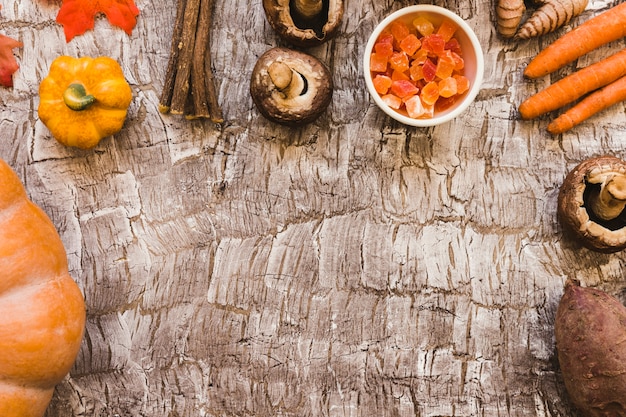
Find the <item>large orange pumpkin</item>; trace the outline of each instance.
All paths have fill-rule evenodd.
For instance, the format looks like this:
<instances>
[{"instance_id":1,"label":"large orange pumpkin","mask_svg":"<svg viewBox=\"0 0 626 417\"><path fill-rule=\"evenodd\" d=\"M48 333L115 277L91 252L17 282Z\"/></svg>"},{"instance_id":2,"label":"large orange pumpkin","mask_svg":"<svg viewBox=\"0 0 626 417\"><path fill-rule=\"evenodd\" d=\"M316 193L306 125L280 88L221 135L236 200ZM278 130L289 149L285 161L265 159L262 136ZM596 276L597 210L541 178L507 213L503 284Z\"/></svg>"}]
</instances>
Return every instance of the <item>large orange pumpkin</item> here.
<instances>
[{"instance_id":1,"label":"large orange pumpkin","mask_svg":"<svg viewBox=\"0 0 626 417\"><path fill-rule=\"evenodd\" d=\"M0 158L0 417L39 417L43 416L54 392L54 388L67 374L75 361L83 337L85 322L85 306L82 293L69 274L65 249L53 224L43 211L27 198L26 192L15 172Z\"/></svg>"}]
</instances>

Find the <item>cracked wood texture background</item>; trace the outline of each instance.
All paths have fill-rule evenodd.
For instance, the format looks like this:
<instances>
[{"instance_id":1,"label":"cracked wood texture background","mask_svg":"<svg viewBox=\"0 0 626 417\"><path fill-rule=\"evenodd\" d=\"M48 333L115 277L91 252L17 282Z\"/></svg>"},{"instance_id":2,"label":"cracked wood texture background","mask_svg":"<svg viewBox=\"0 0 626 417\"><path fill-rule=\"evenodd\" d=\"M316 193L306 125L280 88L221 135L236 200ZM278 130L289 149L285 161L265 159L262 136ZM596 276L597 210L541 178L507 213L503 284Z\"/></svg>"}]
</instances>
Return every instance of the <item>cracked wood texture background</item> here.
<instances>
[{"instance_id":1,"label":"cracked wood texture background","mask_svg":"<svg viewBox=\"0 0 626 417\"><path fill-rule=\"evenodd\" d=\"M558 190L567 172L587 157L608 153L625 157L626 119L623 103L554 138L545 131L549 116L531 122L520 120L516 108L522 100L574 68L581 67L624 47L623 39L593 52L553 76L529 82L521 72L532 56L566 30L531 41L504 41L496 35L492 0L436 1L460 15L475 29L485 52L486 78L476 102L456 120L436 128L412 128L397 124L371 103L361 73L361 57L370 31L385 15L415 2L384 0L348 0L339 36L325 45L306 50L328 64L335 81L334 97L328 111L311 125L293 130L261 118L247 91L255 60L270 47L284 44L269 27L260 1L216 1L211 41L214 70L225 121L221 126L158 113L157 107L168 60L175 13L175 2L137 0L141 15L131 36L98 17L95 29L66 44L61 27L54 22L60 2L2 0L1 31L25 44L14 52L21 66L14 78L14 89L0 89L2 134L0 156L16 170L31 197L53 220L67 249L70 271L84 293L89 314L83 346L72 372L58 387L46 417L415 416L577 416L566 395L554 350L553 319L567 276L625 299L624 254L596 254L565 238L555 216ZM58 145L38 118L38 86L54 58L62 54L74 56L108 55L119 61L135 95L123 130L88 152ZM614 3L593 0L575 24Z\"/></svg>"}]
</instances>

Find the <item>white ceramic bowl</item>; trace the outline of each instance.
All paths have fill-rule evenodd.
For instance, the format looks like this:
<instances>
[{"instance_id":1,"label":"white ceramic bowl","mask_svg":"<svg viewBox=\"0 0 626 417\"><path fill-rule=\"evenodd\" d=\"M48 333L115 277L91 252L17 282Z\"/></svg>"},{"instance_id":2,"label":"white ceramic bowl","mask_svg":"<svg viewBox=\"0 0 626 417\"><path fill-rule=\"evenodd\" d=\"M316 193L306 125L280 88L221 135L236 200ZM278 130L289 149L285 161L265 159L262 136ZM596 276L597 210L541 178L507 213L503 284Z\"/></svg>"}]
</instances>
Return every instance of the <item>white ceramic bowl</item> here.
<instances>
[{"instance_id":1,"label":"white ceramic bowl","mask_svg":"<svg viewBox=\"0 0 626 417\"><path fill-rule=\"evenodd\" d=\"M421 4L405 7L388 16L376 26L369 39L364 52L363 65L365 82L372 98L381 110L394 119L407 125L421 127L434 126L450 121L466 110L476 97L481 87L484 70L484 59L482 49L476 35L468 24L457 15L447 9L438 6ZM434 113L434 118L410 118L406 111L393 109L386 104L374 87L370 69L370 59L375 43L383 31L394 21L399 19L409 24L419 16L424 16L437 26L445 19L452 21L457 27L454 36L460 44L465 66L463 75L469 79L470 87L456 103L444 111Z\"/></svg>"}]
</instances>

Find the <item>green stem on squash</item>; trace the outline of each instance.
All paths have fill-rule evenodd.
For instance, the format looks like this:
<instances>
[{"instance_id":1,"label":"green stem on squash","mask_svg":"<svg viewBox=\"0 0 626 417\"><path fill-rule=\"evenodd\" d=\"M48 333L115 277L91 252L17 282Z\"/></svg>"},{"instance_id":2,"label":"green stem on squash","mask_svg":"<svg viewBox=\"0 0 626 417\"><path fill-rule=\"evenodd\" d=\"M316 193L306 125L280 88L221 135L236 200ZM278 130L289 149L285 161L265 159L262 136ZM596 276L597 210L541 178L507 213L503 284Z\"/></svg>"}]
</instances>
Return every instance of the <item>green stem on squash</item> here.
<instances>
[{"instance_id":1,"label":"green stem on squash","mask_svg":"<svg viewBox=\"0 0 626 417\"><path fill-rule=\"evenodd\" d=\"M77 111L81 111L86 109L97 100L93 95L87 93L85 88L82 84L78 83L73 83L68 86L63 95L64 103L72 110Z\"/></svg>"}]
</instances>

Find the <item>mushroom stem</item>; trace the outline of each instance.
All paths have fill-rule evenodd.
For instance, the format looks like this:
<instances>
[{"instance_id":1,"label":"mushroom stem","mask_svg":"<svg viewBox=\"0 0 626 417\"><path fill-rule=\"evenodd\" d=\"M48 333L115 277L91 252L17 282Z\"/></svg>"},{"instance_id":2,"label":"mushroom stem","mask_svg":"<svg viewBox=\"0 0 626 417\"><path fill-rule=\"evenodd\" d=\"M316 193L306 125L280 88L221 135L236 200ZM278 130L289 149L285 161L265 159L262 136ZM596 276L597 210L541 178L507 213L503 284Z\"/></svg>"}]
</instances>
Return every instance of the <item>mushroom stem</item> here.
<instances>
[{"instance_id":1,"label":"mushroom stem","mask_svg":"<svg viewBox=\"0 0 626 417\"><path fill-rule=\"evenodd\" d=\"M603 220L608 221L617 218L626 206L626 176L622 174L614 173L605 177L602 182L599 190L594 190L589 196L589 205L594 214Z\"/></svg>"},{"instance_id":2,"label":"mushroom stem","mask_svg":"<svg viewBox=\"0 0 626 417\"><path fill-rule=\"evenodd\" d=\"M299 96L303 93L305 87L305 83L302 75L283 62L275 61L268 68L268 74L272 82L276 87L287 99Z\"/></svg>"},{"instance_id":3,"label":"mushroom stem","mask_svg":"<svg viewBox=\"0 0 626 417\"><path fill-rule=\"evenodd\" d=\"M296 12L302 17L306 19L310 19L314 18L320 14L322 10L323 4L323 0L293 0L293 7Z\"/></svg>"}]
</instances>

